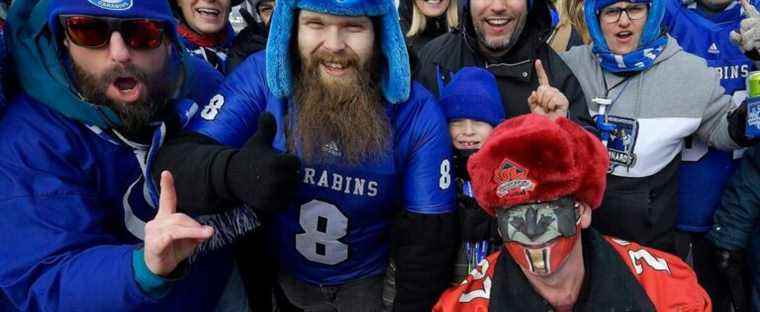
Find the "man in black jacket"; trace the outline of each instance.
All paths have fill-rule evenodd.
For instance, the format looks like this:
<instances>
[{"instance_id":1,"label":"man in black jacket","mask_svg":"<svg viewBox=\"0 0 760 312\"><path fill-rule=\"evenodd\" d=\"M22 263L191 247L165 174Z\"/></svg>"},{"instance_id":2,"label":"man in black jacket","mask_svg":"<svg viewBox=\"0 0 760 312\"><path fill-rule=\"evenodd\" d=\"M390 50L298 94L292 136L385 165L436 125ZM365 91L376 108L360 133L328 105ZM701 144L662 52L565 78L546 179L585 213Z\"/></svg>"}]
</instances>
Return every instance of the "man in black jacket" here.
<instances>
[{"instance_id":1,"label":"man in black jacket","mask_svg":"<svg viewBox=\"0 0 760 312\"><path fill-rule=\"evenodd\" d=\"M551 31L551 20L549 3L545 0L463 0L460 29L443 35L430 42L420 51L414 77L435 94L439 93L438 87L448 82L449 78L463 67L473 66L486 68L495 75L507 118L533 112L564 115L595 133L579 82L560 58L545 42ZM482 226L494 222L477 207L459 215L462 236L480 240L501 239L489 230L495 226ZM560 102L561 109L549 112L542 108L558 106L553 102ZM455 158L466 163L468 155L459 155L455 150Z\"/></svg>"},{"instance_id":2,"label":"man in black jacket","mask_svg":"<svg viewBox=\"0 0 760 312\"><path fill-rule=\"evenodd\" d=\"M534 65L536 60L540 60L548 74L550 84L565 96L569 104L569 118L584 125L592 125L580 85L570 70L559 57L545 42L552 29L549 3L545 0L508 1L504 0L463 0L461 29L441 36L430 42L420 53L415 78L434 93L438 93L437 75L445 81L462 67L471 66L485 67L497 77L503 104L508 118L532 112L527 100L533 91L539 90L539 79Z\"/></svg>"}]
</instances>

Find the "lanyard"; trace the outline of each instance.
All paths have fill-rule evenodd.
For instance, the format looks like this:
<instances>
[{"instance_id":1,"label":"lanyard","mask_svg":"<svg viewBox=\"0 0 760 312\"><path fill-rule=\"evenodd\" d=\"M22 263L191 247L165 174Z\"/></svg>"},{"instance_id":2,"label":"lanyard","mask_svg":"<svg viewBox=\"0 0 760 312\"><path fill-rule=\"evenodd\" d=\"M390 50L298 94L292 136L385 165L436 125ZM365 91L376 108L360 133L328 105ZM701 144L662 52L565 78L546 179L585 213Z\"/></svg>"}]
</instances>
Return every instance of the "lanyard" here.
<instances>
[{"instance_id":1,"label":"lanyard","mask_svg":"<svg viewBox=\"0 0 760 312\"><path fill-rule=\"evenodd\" d=\"M631 77L627 77L622 80L610 88L606 79L606 75L602 72L605 94L603 98L595 98L591 101L599 105L599 114L594 117L597 127L600 131L601 140L605 147L606 147L609 141L611 132L616 129L616 125L609 122L608 118L609 112L614 104L618 101L620 97L624 92L629 84ZM613 100L609 99L609 92L622 84L623 85L622 89Z\"/></svg>"}]
</instances>

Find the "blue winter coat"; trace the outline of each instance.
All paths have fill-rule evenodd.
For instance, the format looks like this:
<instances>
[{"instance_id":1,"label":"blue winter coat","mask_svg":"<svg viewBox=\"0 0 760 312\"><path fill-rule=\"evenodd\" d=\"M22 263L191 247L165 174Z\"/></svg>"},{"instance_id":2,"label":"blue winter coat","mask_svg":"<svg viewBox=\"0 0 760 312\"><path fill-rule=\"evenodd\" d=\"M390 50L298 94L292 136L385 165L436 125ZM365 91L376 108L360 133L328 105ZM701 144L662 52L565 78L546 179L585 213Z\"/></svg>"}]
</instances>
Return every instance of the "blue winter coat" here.
<instances>
[{"instance_id":1,"label":"blue winter coat","mask_svg":"<svg viewBox=\"0 0 760 312\"><path fill-rule=\"evenodd\" d=\"M151 146L135 144L107 133L108 124L99 110L114 118L104 107L86 102L75 93L67 73L61 46L45 31L47 0L15 2L10 15L9 41L23 92L9 102L0 121L0 215L0 281L0 311L213 311L227 283L232 269L232 259L228 250L222 250L199 258L183 278L172 283L167 293L159 299L145 294L135 280L133 258L142 242L144 223L154 218L156 197L144 177L147 156L153 153ZM197 103L207 103L222 78L219 73L197 58L177 52L175 61L184 69L184 82L172 103L181 122L186 121L198 108ZM161 127L154 138L159 138L165 128Z\"/></svg>"}]
</instances>

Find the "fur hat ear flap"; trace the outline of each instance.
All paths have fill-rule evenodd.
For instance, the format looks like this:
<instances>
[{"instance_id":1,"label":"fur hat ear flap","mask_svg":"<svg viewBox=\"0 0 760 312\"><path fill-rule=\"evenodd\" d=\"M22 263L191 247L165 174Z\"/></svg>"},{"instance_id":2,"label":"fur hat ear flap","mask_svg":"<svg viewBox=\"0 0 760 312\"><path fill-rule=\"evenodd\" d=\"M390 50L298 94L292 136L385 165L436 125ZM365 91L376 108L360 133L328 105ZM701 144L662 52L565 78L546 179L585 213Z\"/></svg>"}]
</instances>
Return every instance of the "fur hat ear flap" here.
<instances>
[{"instance_id":1,"label":"fur hat ear flap","mask_svg":"<svg viewBox=\"0 0 760 312\"><path fill-rule=\"evenodd\" d=\"M383 76L381 85L384 96L389 103L400 103L405 101L410 97L411 79L411 74L408 51L406 47L406 43L400 27L398 13L394 7L382 16L381 44L383 53L387 63L387 67L386 72Z\"/></svg>"},{"instance_id":2,"label":"fur hat ear flap","mask_svg":"<svg viewBox=\"0 0 760 312\"><path fill-rule=\"evenodd\" d=\"M404 37L400 29L399 18L393 1L387 0L279 0L271 21L266 53L267 83L272 93L279 98L284 98L292 95L293 85L293 63L291 49L296 19L298 10L306 10L340 16L364 16L380 19L380 29L374 30L380 33L379 37L381 42L376 44L384 57L386 67L382 69L381 79L380 83L384 98L391 103L405 102L409 98L411 86L411 73L408 54Z\"/></svg>"},{"instance_id":3,"label":"fur hat ear flap","mask_svg":"<svg viewBox=\"0 0 760 312\"><path fill-rule=\"evenodd\" d=\"M291 40L291 34L294 33L295 10L294 5L295 0L278 0L277 5L270 22L270 30L266 50L266 67L267 83L272 94L279 98L284 98L289 97L292 93L293 82L292 73L292 65L290 52Z\"/></svg>"}]
</instances>

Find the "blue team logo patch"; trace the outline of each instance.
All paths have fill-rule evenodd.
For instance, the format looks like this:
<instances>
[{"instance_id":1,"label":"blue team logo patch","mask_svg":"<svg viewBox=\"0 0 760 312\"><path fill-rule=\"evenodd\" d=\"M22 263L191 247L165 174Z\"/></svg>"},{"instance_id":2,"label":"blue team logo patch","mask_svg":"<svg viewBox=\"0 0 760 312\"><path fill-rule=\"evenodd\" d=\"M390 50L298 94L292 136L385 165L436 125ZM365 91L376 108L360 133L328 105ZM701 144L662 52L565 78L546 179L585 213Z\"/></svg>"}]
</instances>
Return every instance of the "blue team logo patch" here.
<instances>
[{"instance_id":1,"label":"blue team logo patch","mask_svg":"<svg viewBox=\"0 0 760 312\"><path fill-rule=\"evenodd\" d=\"M131 9L133 5L133 0L88 0L88 2L103 9L110 10L118 10L118 11Z\"/></svg>"}]
</instances>

